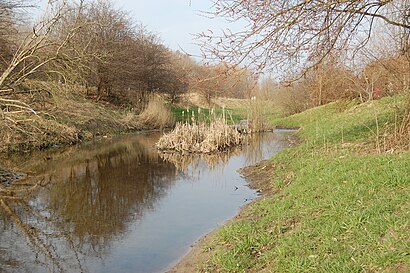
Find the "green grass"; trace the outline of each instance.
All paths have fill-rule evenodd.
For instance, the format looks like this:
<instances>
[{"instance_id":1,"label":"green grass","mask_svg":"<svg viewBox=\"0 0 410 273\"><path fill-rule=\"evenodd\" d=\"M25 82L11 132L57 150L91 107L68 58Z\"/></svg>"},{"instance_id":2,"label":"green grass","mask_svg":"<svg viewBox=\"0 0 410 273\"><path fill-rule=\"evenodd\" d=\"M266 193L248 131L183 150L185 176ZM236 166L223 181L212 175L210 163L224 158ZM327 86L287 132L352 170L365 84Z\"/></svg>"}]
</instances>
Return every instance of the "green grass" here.
<instances>
[{"instance_id":1,"label":"green grass","mask_svg":"<svg viewBox=\"0 0 410 273\"><path fill-rule=\"evenodd\" d=\"M355 102L347 103L335 103L309 110L303 113L282 119L271 119L278 124L289 126L303 126L300 135L302 142L299 146L283 151L272 159L273 168L271 177L272 187L280 191L270 197L266 197L246 208L241 217L220 230L215 240L208 244L210 257L200 270L212 269L217 272L410 272L410 152L403 152L399 154L384 154L357 152L357 146L373 146L376 131L383 131L398 115L397 107L404 103L404 97L394 97L359 105Z\"/></svg>"},{"instance_id":2,"label":"green grass","mask_svg":"<svg viewBox=\"0 0 410 273\"><path fill-rule=\"evenodd\" d=\"M239 108L226 108L225 110L226 118L228 123L238 123L242 119L246 118L245 111ZM191 122L192 112L194 110L195 119L198 120L198 116L200 121L208 121L212 119L211 114L211 109L205 108L201 108L201 115L198 114L199 106L189 106L189 122ZM177 122L186 122L187 120L187 108L176 107L172 107L172 111L175 117ZM214 115L217 117L222 117L223 109L221 108L214 108ZM181 115L184 111L184 117Z\"/></svg>"}]
</instances>

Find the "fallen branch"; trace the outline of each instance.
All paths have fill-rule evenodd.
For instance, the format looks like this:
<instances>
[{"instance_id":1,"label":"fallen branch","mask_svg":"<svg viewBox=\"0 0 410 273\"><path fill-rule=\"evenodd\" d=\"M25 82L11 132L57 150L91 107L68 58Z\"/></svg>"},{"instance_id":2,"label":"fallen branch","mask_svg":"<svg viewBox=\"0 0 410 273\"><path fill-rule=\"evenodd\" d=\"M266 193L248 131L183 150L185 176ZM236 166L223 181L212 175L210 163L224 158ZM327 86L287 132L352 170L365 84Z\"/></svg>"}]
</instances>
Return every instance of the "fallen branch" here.
<instances>
[{"instance_id":1,"label":"fallen branch","mask_svg":"<svg viewBox=\"0 0 410 273\"><path fill-rule=\"evenodd\" d=\"M0 105L2 105L6 107L13 107L23 109L36 115L37 115L36 111L32 109L29 105L19 100L14 100L10 99L0 98ZM7 112L9 111L4 111L3 109L3 112Z\"/></svg>"}]
</instances>

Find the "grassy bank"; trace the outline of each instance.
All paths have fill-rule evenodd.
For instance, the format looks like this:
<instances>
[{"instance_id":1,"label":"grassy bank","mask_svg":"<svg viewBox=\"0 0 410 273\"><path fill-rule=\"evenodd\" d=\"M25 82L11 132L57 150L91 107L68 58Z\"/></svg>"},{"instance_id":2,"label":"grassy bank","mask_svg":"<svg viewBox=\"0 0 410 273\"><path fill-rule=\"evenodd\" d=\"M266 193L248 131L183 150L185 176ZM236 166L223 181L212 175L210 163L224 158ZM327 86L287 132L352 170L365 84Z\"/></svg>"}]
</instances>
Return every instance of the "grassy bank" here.
<instances>
[{"instance_id":1,"label":"grassy bank","mask_svg":"<svg viewBox=\"0 0 410 273\"><path fill-rule=\"evenodd\" d=\"M195 120L203 122L208 122L215 119L217 117L223 117L223 110L221 107L213 108L201 108L195 105L188 107L182 107L176 106L172 107L173 114L178 122L191 122L193 113ZM226 118L227 123L237 123L246 116L243 112L242 108L226 108L225 110Z\"/></svg>"},{"instance_id":2,"label":"grassy bank","mask_svg":"<svg viewBox=\"0 0 410 273\"><path fill-rule=\"evenodd\" d=\"M405 97L391 97L363 104L352 102L339 102L317 108L283 119L271 119L275 124L286 126L302 126L299 135L302 143L296 147L283 151L270 160L246 169L245 173L256 186L261 177L268 182L268 193L258 201L246 207L239 217L224 227L206 244L201 255L206 258L199 263L199 271L206 272L410 272L410 266L410 154L407 150L397 151L389 146L393 128L401 114L398 110L405 102Z\"/></svg>"},{"instance_id":3,"label":"grassy bank","mask_svg":"<svg viewBox=\"0 0 410 273\"><path fill-rule=\"evenodd\" d=\"M124 107L119 107L103 101L97 101L88 97L85 87L60 84L51 82L27 81L27 85L30 90L36 90L35 92L16 94L8 98L13 100L13 104L29 105L32 110L27 112L24 108L14 106L7 112L1 112L0 121L0 152L21 152L34 149L41 149L57 145L68 145L91 139L100 136L108 136L138 130L160 128L166 126L172 126L174 122L171 114L160 100L153 95L145 110L140 115L131 109Z\"/></svg>"},{"instance_id":4,"label":"grassy bank","mask_svg":"<svg viewBox=\"0 0 410 273\"><path fill-rule=\"evenodd\" d=\"M213 120L218 117L222 117L225 111L226 122L230 123L238 123L242 120L247 119L255 121L271 116L279 116L281 113L274 106L274 102L267 100L257 99L259 100L242 99L218 97L212 99L212 107L203 102L198 95L191 94L184 97L184 103L172 107L173 114L178 122L182 122L191 121L192 113L194 113L196 120L205 121ZM189 115L186 113L188 109Z\"/></svg>"}]
</instances>

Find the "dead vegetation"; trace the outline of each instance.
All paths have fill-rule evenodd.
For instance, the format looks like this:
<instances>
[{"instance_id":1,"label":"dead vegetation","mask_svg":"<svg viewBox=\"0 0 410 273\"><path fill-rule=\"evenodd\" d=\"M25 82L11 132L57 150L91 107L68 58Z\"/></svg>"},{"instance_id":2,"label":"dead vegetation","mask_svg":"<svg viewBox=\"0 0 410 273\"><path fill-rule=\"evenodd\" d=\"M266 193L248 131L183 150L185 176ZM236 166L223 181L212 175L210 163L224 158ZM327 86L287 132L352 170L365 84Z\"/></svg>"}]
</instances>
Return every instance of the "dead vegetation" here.
<instances>
[{"instance_id":1,"label":"dead vegetation","mask_svg":"<svg viewBox=\"0 0 410 273\"><path fill-rule=\"evenodd\" d=\"M0 152L11 152L37 148L44 148L55 145L78 143L93 137L114 134L139 129L142 125L138 118L137 113L132 110L125 110L103 102L97 102L87 99L85 95L86 91L84 87L53 82L31 81L25 81L26 87L31 92L25 93L14 93L2 96L3 100L0 104ZM22 101L26 101L31 110L26 109Z\"/></svg>"},{"instance_id":2,"label":"dead vegetation","mask_svg":"<svg viewBox=\"0 0 410 273\"><path fill-rule=\"evenodd\" d=\"M159 128L169 128L175 126L175 119L169 106L164 99L160 96L156 94L152 94L149 98L149 101L146 107L139 116L138 119L144 127Z\"/></svg>"},{"instance_id":3,"label":"dead vegetation","mask_svg":"<svg viewBox=\"0 0 410 273\"><path fill-rule=\"evenodd\" d=\"M225 150L243 144L244 138L242 134L234 127L227 124L224 120L219 118L210 123L204 123L198 124L195 122L191 124L187 123L178 123L172 131L164 134L159 140L156 145L159 150L166 151L172 151L184 153L212 153Z\"/></svg>"}]
</instances>

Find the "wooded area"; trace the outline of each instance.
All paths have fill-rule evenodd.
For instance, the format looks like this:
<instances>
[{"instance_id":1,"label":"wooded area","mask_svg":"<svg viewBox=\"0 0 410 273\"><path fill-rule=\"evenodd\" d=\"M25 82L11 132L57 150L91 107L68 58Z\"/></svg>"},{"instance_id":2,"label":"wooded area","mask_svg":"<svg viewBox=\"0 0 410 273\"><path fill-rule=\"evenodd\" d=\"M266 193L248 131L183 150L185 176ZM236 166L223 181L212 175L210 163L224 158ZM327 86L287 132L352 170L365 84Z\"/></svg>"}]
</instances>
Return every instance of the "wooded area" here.
<instances>
[{"instance_id":1,"label":"wooded area","mask_svg":"<svg viewBox=\"0 0 410 273\"><path fill-rule=\"evenodd\" d=\"M19 92L26 79L35 79L47 81L56 81L66 84L81 84L86 86L89 94L119 104L128 102L133 103L141 102L147 93L157 92L169 94L173 100L187 90L188 86L195 84L198 89L206 93L211 88L213 93L222 93L223 85L219 76L223 67L198 64L191 58L178 52L173 52L163 45L158 35L152 33L144 26L135 24L133 19L126 12L116 9L110 1L51 1L40 21L29 27L22 27L26 18L20 16L20 10L30 6L30 1L4 1L0 2L2 31L0 38L2 53L0 85L2 93Z\"/></svg>"},{"instance_id":2,"label":"wooded area","mask_svg":"<svg viewBox=\"0 0 410 273\"><path fill-rule=\"evenodd\" d=\"M182 52L175 52L164 46L159 36L140 24L125 11L115 8L110 0L51 1L38 21L32 22L25 15L26 8L33 7L34 2L29 0L0 0L0 113L2 122L8 129L28 133L21 125L29 123L33 116L47 116L54 90L67 88L91 101L103 102L125 109L132 109L137 115L145 109L151 94L160 94L173 104L186 92L197 93L210 105L213 97L250 98L254 96L269 100L285 115L301 112L306 109L341 99L358 99L363 102L408 91L410 82L409 23L410 4L408 0L372 1L284 1L215 1L214 10L205 12L208 17L222 17L231 22L245 22L245 27L236 32L228 29L221 32L210 30L197 35L197 41L201 47L206 62L201 62Z\"/></svg>"},{"instance_id":3,"label":"wooded area","mask_svg":"<svg viewBox=\"0 0 410 273\"><path fill-rule=\"evenodd\" d=\"M49 134L48 129L58 126L48 124L50 120L59 122L71 114L68 125L76 118L82 125L84 113L78 113L79 107L64 101L64 97L81 97L91 102L101 102L125 110L131 110L133 114L126 114L121 123L128 128L143 127L130 122L132 115L138 115L147 108L148 101L152 94L159 94L171 103L177 102L182 94L188 91L198 93L210 104L212 97L226 95L243 98L248 96L249 86L254 86L256 82L250 70L239 68L228 73L226 64L207 64L201 63L184 53L172 51L163 44L159 36L144 26L135 22L139 18L133 18L125 11L115 8L111 0L50 1L39 19L35 22L27 11L35 9L35 2L30 0L0 0L0 124L2 133L0 137L6 144L15 131L32 139L41 134ZM68 130L73 137L69 142L76 141L79 133L75 128L60 128L56 131ZM63 127L68 121L62 121Z\"/></svg>"}]
</instances>

